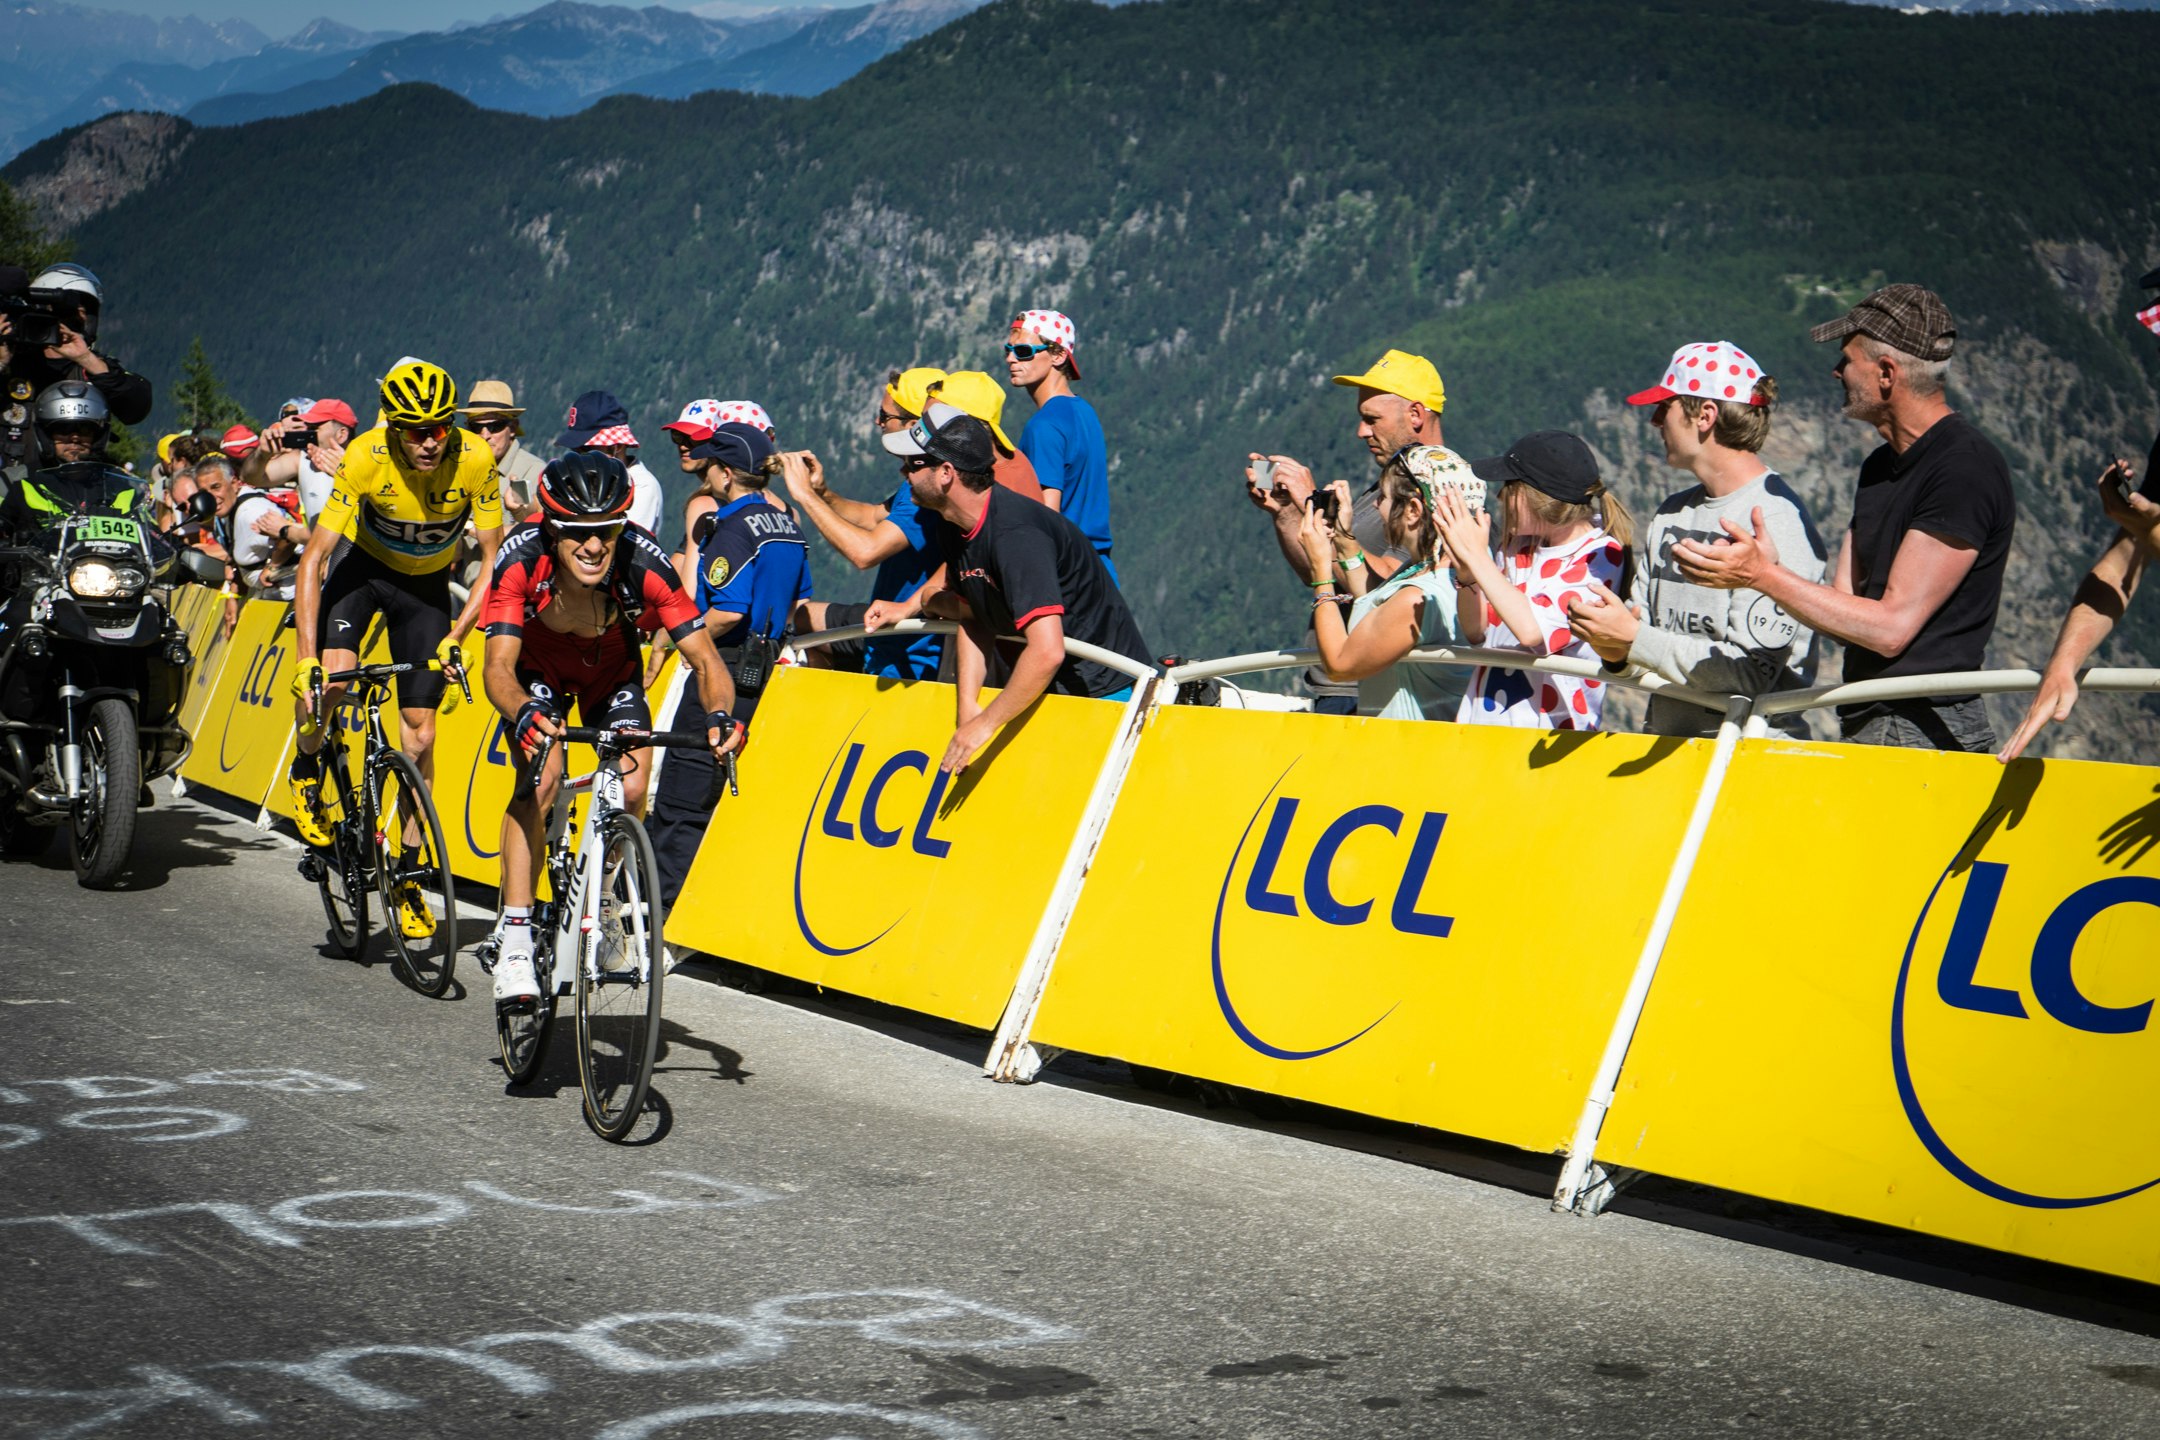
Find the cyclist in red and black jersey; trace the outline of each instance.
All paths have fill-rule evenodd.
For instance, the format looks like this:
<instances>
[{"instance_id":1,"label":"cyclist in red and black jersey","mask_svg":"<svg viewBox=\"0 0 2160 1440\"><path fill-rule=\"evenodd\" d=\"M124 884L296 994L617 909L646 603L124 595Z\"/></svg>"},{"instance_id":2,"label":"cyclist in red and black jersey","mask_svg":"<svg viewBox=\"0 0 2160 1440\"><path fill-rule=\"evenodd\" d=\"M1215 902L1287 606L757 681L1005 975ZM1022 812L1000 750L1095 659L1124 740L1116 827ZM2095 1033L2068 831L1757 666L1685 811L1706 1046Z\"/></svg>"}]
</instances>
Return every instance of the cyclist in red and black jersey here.
<instances>
[{"instance_id":1,"label":"cyclist in red and black jersey","mask_svg":"<svg viewBox=\"0 0 2160 1440\"><path fill-rule=\"evenodd\" d=\"M536 790L530 786L530 759L544 737L560 736L574 700L586 726L650 728L651 717L641 682L639 633L666 629L695 674L714 756L724 756L738 746L743 729L731 716L734 686L668 556L651 533L627 522L633 486L622 461L600 452L573 452L546 465L537 485L542 518L510 530L497 554L483 615L486 639L484 683L488 698L511 725L518 780L502 825L501 856L504 927L493 987L498 1005L536 998L531 917L542 847L541 827L564 772L563 748L552 747ZM624 766L625 801L631 811L642 809L650 750L629 751Z\"/></svg>"}]
</instances>

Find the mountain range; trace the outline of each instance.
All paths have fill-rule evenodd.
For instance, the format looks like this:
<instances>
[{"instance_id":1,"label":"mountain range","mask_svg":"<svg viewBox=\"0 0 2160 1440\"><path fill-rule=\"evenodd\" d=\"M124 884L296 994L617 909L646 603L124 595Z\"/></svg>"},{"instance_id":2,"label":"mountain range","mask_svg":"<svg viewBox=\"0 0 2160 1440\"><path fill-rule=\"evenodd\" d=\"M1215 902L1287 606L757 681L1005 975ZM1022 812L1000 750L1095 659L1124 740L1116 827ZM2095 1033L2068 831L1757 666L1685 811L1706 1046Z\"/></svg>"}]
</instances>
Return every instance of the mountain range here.
<instances>
[{"instance_id":1,"label":"mountain range","mask_svg":"<svg viewBox=\"0 0 2160 1440\"><path fill-rule=\"evenodd\" d=\"M920 362L998 370L1008 317L1036 305L1074 316L1085 384L1110 436L1116 557L1144 631L1161 653L1219 654L1293 641L1303 626L1298 590L1237 478L1250 449L1299 455L1324 475L1369 476L1346 392L1327 383L1395 346L1434 357L1447 379L1447 442L1473 456L1550 425L1580 430L1639 516L1679 486L1625 395L1652 382L1680 342L1728 338L1763 361L1784 387L1766 458L1807 501L1823 534L1841 534L1870 431L1841 417L1828 354L1805 333L1887 279L1923 282L1943 293L1961 327L1951 398L2005 449L2021 504L1995 663L2038 664L2077 577L2106 539L2089 487L2105 456L2145 453L2160 422L2160 349L2133 320L2139 274L2160 261L2160 159L2131 129L2160 24L2152 13L1949 18L1803 0L1430 0L1413 28L1384 0L1169 0L1111 9L1077 0L996 0L806 99L716 91L670 101L623 95L557 119L498 113L430 85L399 85L341 107L229 127L119 115L33 147L3 172L49 218L74 194L70 240L109 285L104 336L124 359L168 387L192 338L258 411L293 392L357 397L401 353L514 384L541 443L573 396L597 385L623 396L645 443L696 396L757 399L858 498L888 494L895 478L866 433L873 389L889 366ZM2160 754L2160 702L2094 701L2051 743L2056 754ZM2160 627L2134 611L2102 661L2160 661ZM334 214L263 175L335 176ZM853 599L864 582L820 551L819 594ZM412 136L438 155L491 157L478 169L414 170Z\"/></svg>"},{"instance_id":2,"label":"mountain range","mask_svg":"<svg viewBox=\"0 0 2160 1440\"><path fill-rule=\"evenodd\" d=\"M567 114L615 93L673 98L716 87L798 95L818 93L908 41L975 7L982 0L886 0L841 11L799 7L746 15L648 6L643 9L560 0L505 18L416 35L364 31L321 18L278 42L241 23L213 27L198 21L153 21L72 6L61 0L0 0L0 51L19 62L0 86L0 154L14 153L42 138L115 111L156 111L211 125L228 125L349 103L401 82L434 83L486 106L537 115Z\"/></svg>"}]
</instances>

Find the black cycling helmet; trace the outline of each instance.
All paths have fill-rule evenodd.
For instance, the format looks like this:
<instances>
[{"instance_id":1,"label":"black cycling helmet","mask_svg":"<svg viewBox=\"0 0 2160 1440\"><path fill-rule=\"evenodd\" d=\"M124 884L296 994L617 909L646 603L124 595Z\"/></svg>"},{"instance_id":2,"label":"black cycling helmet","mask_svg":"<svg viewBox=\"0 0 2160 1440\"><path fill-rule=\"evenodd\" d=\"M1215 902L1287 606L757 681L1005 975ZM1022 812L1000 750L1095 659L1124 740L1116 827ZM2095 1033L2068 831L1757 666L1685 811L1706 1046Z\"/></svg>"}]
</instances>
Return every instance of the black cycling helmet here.
<instances>
[{"instance_id":1,"label":"black cycling helmet","mask_svg":"<svg viewBox=\"0 0 2160 1440\"><path fill-rule=\"evenodd\" d=\"M633 485L624 463L612 455L595 451L573 451L547 463L539 480L538 494L545 519L573 522L609 520L627 516L633 502Z\"/></svg>"}]
</instances>

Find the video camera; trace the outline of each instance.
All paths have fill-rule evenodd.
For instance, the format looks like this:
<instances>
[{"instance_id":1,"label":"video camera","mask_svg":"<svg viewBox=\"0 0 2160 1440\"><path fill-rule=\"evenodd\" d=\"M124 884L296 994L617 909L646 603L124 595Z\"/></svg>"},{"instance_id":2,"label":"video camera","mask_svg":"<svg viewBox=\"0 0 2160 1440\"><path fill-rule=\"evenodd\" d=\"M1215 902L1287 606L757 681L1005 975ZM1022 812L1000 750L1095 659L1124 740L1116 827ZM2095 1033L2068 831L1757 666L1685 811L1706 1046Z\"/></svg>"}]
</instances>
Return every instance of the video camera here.
<instances>
[{"instance_id":1,"label":"video camera","mask_svg":"<svg viewBox=\"0 0 2160 1440\"><path fill-rule=\"evenodd\" d=\"M9 323L7 342L29 349L40 349L61 344L59 332L63 321L55 310L22 294L0 294L0 313Z\"/></svg>"}]
</instances>

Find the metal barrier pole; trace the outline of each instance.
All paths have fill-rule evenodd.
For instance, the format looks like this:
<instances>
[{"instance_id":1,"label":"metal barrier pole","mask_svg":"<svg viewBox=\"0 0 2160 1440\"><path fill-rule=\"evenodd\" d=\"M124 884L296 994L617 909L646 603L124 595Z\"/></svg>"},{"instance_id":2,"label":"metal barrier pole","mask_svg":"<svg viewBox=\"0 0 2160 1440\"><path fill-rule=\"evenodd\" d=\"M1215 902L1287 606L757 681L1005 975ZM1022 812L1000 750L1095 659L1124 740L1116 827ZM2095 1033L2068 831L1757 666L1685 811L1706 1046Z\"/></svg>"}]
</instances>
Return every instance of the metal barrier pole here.
<instances>
[{"instance_id":1,"label":"metal barrier pole","mask_svg":"<svg viewBox=\"0 0 2160 1440\"><path fill-rule=\"evenodd\" d=\"M1554 1210L1578 1209L1595 1215L1612 1193L1612 1179L1594 1165L1594 1152L1605 1116L1611 1107L1620 1074L1678 910L1689 885L1699 852L1751 706L1751 696L1732 696L1716 737L1714 751L1658 905L1584 1104L1552 1204Z\"/></svg>"},{"instance_id":2,"label":"metal barrier pole","mask_svg":"<svg viewBox=\"0 0 2160 1440\"><path fill-rule=\"evenodd\" d=\"M1069 846L1053 892L1046 903L984 1065L984 1075L1005 1083L1031 1083L1047 1059L1028 1039L1047 987L1054 962L1161 686L1166 683L1151 672L1136 681L1116 733L1104 757L1088 802ZM1104 659L1107 654L1088 647L1090 659ZM1132 668L1132 662L1114 656L1123 663L1116 668Z\"/></svg>"}]
</instances>

